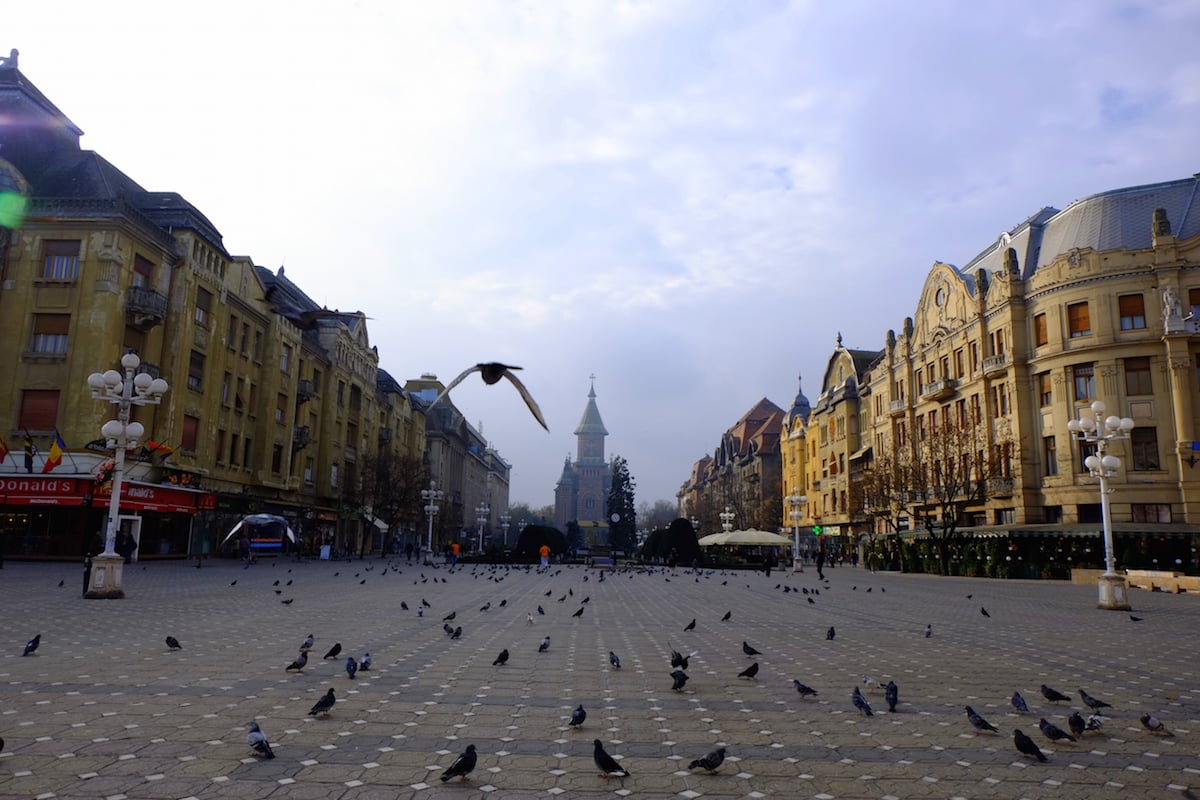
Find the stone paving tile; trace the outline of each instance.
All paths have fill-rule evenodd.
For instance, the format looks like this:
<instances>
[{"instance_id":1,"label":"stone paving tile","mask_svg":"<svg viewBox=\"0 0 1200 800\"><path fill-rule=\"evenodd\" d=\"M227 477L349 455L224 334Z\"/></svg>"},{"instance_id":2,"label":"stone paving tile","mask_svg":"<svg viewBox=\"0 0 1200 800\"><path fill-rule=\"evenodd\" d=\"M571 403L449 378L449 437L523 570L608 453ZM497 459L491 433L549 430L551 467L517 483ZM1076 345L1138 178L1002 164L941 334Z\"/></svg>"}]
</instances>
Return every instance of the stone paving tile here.
<instances>
[{"instance_id":1,"label":"stone paving tile","mask_svg":"<svg viewBox=\"0 0 1200 800\"><path fill-rule=\"evenodd\" d=\"M0 575L0 720L0 798L421 798L822 798L1038 798L1177 797L1200 784L1200 598L1133 592L1142 622L1095 609L1095 588L1036 582L1001 582L831 570L824 585L812 575L609 573L567 567L542 574L468 567L453 571L374 560L332 563L264 560L252 568L225 562L140 564L127 571L126 600L81 600L76 566L7 562ZM1081 687L1114 704L1101 732L1053 748L1036 727L1039 716L1065 727ZM889 714L880 691L864 688L876 716L859 716L849 699L864 677L901 686L898 713ZM633 773L625 780L599 778L590 757L595 737ZM479 765L468 781L440 782L438 776L470 742L478 747ZM254 758L244 741L247 721L261 724L279 756L271 761ZM1031 734L1051 759L1044 765L1021 758L1011 744L1015 726ZM728 747L727 761L717 775L686 771L687 763L719 745ZM690 655L686 690L671 692L671 650ZM974 735L962 709L969 704L1001 730L1000 735ZM344 672L345 657L371 651L375 667L351 681ZM1163 719L1175 737L1151 737L1136 720L1147 711ZM309 632L317 639L304 672L285 672ZM329 717L311 718L306 712L330 686L338 699ZM755 680L736 677L748 665L743 640L762 650ZM1044 682L1072 696L1072 703L1046 704L1037 690ZM1027 697L1034 714L1018 716L1007 701L1015 689ZM453 611L464 635L452 641L442 631L442 618ZM567 728L571 710L582 702L589 716L581 730ZM790 684L794 677L819 690L816 698L802 700ZM24 642L40 631L43 646L29 658L19 656ZM162 641L169 632L185 649L171 653ZM320 658L337 641L344 647L339 659ZM620 671L607 664L610 649L623 659ZM491 663L507 647L509 663Z\"/></svg>"}]
</instances>

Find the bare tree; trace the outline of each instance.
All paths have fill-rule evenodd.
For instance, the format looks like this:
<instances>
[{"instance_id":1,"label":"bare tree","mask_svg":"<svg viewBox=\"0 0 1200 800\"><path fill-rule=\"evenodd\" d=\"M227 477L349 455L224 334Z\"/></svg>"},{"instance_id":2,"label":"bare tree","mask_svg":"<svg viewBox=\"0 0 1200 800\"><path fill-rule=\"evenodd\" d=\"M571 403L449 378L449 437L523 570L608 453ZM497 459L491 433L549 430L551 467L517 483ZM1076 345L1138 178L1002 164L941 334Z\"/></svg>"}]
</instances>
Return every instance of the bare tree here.
<instances>
[{"instance_id":1,"label":"bare tree","mask_svg":"<svg viewBox=\"0 0 1200 800\"><path fill-rule=\"evenodd\" d=\"M377 520L385 525L389 536L398 527L414 527L421 519L423 506L420 492L422 488L428 485L428 478L424 464L420 459L389 453L385 453L366 459L362 466L361 479L361 506L364 519L373 526Z\"/></svg>"}]
</instances>

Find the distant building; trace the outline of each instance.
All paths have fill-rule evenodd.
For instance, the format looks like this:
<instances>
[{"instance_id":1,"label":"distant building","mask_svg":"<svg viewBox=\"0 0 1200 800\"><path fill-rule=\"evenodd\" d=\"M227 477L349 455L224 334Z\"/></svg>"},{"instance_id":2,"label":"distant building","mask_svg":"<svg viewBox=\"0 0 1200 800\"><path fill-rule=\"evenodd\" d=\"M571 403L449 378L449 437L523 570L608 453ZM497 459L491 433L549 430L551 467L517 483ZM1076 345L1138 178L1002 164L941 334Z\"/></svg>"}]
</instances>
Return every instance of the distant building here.
<instances>
[{"instance_id":1,"label":"distant building","mask_svg":"<svg viewBox=\"0 0 1200 800\"><path fill-rule=\"evenodd\" d=\"M587 404L580 422L575 431L577 442L576 460L572 462L569 455L565 461L562 474L555 489L555 525L564 532L570 523L575 522L588 532L584 544L607 544L608 523L606 509L611 480L611 464L605 460L605 439L608 434L600 415L596 402L596 395L593 382L589 391Z\"/></svg>"}]
</instances>

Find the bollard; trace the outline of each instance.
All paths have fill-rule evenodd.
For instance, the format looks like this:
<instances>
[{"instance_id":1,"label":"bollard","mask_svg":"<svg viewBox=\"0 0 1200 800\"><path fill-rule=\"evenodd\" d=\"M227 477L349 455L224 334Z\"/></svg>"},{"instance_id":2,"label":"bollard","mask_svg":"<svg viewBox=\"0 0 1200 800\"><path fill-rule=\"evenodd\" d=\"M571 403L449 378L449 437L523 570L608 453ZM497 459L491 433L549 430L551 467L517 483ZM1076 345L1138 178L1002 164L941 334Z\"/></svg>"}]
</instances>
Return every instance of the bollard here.
<instances>
[{"instance_id":1,"label":"bollard","mask_svg":"<svg viewBox=\"0 0 1200 800\"><path fill-rule=\"evenodd\" d=\"M85 555L83 574L83 585L82 596L86 596L89 587L92 564L91 554Z\"/></svg>"}]
</instances>

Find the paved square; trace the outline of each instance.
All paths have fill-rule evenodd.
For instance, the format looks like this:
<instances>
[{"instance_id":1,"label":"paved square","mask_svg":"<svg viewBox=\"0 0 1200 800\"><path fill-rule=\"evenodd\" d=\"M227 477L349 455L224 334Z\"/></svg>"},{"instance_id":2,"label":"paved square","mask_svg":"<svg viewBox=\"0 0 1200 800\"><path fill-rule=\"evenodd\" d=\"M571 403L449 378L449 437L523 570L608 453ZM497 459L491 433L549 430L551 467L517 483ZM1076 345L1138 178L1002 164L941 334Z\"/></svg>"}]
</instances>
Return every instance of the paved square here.
<instances>
[{"instance_id":1,"label":"paved square","mask_svg":"<svg viewBox=\"0 0 1200 800\"><path fill-rule=\"evenodd\" d=\"M1200 596L1130 593L1137 617L1095 609L1096 589L1060 583L941 578L831 568L823 585L813 573L608 573L568 566L545 573L466 566L452 572L379 559L332 563L264 559L248 569L235 562L137 564L127 568L124 601L83 600L79 565L8 562L0 573L0 738L0 798L511 798L599 796L653 798L1174 798L1200 782ZM1111 704L1102 729L1077 743L1049 741L1038 729L1039 717L1066 729L1071 710L1084 711L1079 688ZM881 690L863 687L875 716L857 714L849 696L865 679L899 685L898 712L889 715ZM467 781L440 782L439 775L469 743L478 747L478 765ZM592 739L600 739L632 776L602 780L592 762ZM256 759L246 744L246 722L258 720L278 758ZM1044 764L1019 756L1012 743L1015 727L1032 737L1049 758ZM685 691L672 692L670 650L691 654ZM686 766L721 744L728 758L713 776ZM303 672L285 672L309 632L317 639ZM344 659L370 651L374 666L350 680ZM977 735L963 711L969 704L1000 731ZM307 713L330 686L338 699L327 718ZM1160 718L1174 736L1152 736L1138 721L1145 712ZM1043 683L1072 696L1071 703L1050 704L1038 692ZM1033 713L1018 716L1008 700L1019 689ZM588 714L580 729L567 728L572 709L582 703ZM442 619L453 611L462 638L447 637ZM793 678L818 690L817 698L801 699ZM736 676L755 659L761 668L754 680ZM40 632L37 652L22 658L24 643ZM507 665L491 665L502 648L511 652ZM743 640L763 653L751 659L742 652ZM170 652L165 636L176 636L184 649ZM609 650L620 656L621 670L609 667ZM337 642L340 657L321 658Z\"/></svg>"}]
</instances>

